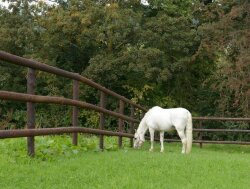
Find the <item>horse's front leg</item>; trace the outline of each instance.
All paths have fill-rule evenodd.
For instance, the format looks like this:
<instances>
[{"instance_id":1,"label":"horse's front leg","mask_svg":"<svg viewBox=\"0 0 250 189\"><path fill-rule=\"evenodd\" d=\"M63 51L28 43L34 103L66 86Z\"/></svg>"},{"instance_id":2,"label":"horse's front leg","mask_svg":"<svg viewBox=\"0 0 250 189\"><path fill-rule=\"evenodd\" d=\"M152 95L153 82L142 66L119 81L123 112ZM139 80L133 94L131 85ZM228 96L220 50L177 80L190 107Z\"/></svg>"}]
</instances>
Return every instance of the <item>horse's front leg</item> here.
<instances>
[{"instance_id":1,"label":"horse's front leg","mask_svg":"<svg viewBox=\"0 0 250 189\"><path fill-rule=\"evenodd\" d=\"M153 151L154 135L154 129L150 128L149 127L150 137L151 142L151 146L149 150L149 151Z\"/></svg>"},{"instance_id":2,"label":"horse's front leg","mask_svg":"<svg viewBox=\"0 0 250 189\"><path fill-rule=\"evenodd\" d=\"M159 152L164 152L164 131L161 131L160 134L160 139L161 147L161 151Z\"/></svg>"}]
</instances>

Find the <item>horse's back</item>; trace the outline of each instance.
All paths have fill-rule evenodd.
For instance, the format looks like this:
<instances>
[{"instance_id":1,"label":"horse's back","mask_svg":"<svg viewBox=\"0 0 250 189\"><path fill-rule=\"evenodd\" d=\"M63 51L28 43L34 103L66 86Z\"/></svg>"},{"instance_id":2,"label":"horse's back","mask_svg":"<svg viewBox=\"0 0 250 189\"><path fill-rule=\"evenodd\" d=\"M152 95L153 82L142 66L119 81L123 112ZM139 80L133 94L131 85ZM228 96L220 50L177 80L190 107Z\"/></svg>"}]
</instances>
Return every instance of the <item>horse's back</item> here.
<instances>
[{"instance_id":1,"label":"horse's back","mask_svg":"<svg viewBox=\"0 0 250 189\"><path fill-rule=\"evenodd\" d=\"M188 118L189 111L187 109L183 108L178 108L164 109L158 106L154 106L156 107L151 108L146 114L144 118L149 127L154 127L154 129L159 130L167 130L171 128L172 126L179 127L180 127L187 124L186 123Z\"/></svg>"},{"instance_id":2,"label":"horse's back","mask_svg":"<svg viewBox=\"0 0 250 189\"><path fill-rule=\"evenodd\" d=\"M186 126L190 113L187 109L183 108L175 108L171 109L167 109L171 112L171 118L173 126L177 127L176 128L176 129L181 127L182 128Z\"/></svg>"},{"instance_id":3,"label":"horse's back","mask_svg":"<svg viewBox=\"0 0 250 189\"><path fill-rule=\"evenodd\" d=\"M177 115L184 116L189 113L191 113L186 109L181 107L175 108L173 108L165 109L158 106L155 106L153 107L147 112L154 113L152 112L157 113L162 114L160 113L168 114Z\"/></svg>"}]
</instances>

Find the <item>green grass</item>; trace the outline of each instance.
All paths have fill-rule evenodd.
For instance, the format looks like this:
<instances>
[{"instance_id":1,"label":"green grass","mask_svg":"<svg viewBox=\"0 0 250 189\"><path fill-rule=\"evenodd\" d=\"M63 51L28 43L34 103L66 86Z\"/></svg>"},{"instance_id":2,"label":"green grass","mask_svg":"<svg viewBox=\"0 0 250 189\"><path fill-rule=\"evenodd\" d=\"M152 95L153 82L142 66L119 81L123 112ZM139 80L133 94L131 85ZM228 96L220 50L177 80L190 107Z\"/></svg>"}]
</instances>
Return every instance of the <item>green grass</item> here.
<instances>
[{"instance_id":1,"label":"green grass","mask_svg":"<svg viewBox=\"0 0 250 189\"><path fill-rule=\"evenodd\" d=\"M71 189L109 188L126 188L131 189L135 188L140 189L155 188L174 189L178 188L193 189L230 189L245 189L249 188L250 184L249 174L250 170L250 146L226 145L204 145L204 149L200 149L194 144L191 155L181 155L181 144L173 143L165 143L165 153L159 153L160 147L158 143L154 152L148 152L149 144L145 144L141 150L136 150L128 148L128 139L125 143L125 147L121 150L117 150L116 142L117 138L106 138L105 142L109 149L101 153L96 147L98 143L97 138L80 137L80 143L79 147L71 147L71 140L65 136L63 137L36 137L37 156L33 159L26 156L26 139L6 139L0 141L0 188L7 189L23 189L27 188L44 189Z\"/></svg>"}]
</instances>

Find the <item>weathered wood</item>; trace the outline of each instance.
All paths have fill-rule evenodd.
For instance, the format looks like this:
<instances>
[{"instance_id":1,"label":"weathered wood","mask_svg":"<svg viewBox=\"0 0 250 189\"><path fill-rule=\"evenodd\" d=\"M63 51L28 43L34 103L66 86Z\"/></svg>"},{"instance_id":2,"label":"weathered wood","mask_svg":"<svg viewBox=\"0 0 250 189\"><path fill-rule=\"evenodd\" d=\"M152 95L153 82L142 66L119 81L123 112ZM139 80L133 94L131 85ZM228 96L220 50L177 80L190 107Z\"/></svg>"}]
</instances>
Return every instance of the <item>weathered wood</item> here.
<instances>
[{"instance_id":1,"label":"weathered wood","mask_svg":"<svg viewBox=\"0 0 250 189\"><path fill-rule=\"evenodd\" d=\"M34 136L39 136L52 135L70 133L75 133L73 132L82 133L86 133L99 135L112 136L118 136L129 137L133 137L133 135L128 133L115 132L111 131L97 129L82 127L60 127L56 128L47 128L33 129L29 129L9 130L0 130L0 139L9 138L29 137Z\"/></svg>"},{"instance_id":2,"label":"weathered wood","mask_svg":"<svg viewBox=\"0 0 250 189\"><path fill-rule=\"evenodd\" d=\"M27 102L27 128L30 129L34 129L35 127L35 107L34 103L30 102ZM30 94L34 95L35 93L35 70L30 68L28 69L27 80L27 93ZM28 155L33 157L35 154L35 140L34 136L27 138L27 143Z\"/></svg>"},{"instance_id":3,"label":"weathered wood","mask_svg":"<svg viewBox=\"0 0 250 189\"><path fill-rule=\"evenodd\" d=\"M100 117L99 128L100 130L104 130L105 122L105 118L104 113L100 113ZM105 108L106 103L105 100L106 102L106 97L105 93L101 91L100 103L100 107ZM99 143L99 147L102 151L104 148L104 135L100 135Z\"/></svg>"},{"instance_id":4,"label":"weathered wood","mask_svg":"<svg viewBox=\"0 0 250 189\"><path fill-rule=\"evenodd\" d=\"M204 120L209 121L230 121L237 122L235 121L239 122L238 121L250 122L250 118L233 118L217 117L193 117L193 120L201 120L206 121Z\"/></svg>"},{"instance_id":5,"label":"weathered wood","mask_svg":"<svg viewBox=\"0 0 250 189\"><path fill-rule=\"evenodd\" d=\"M201 142L200 141L199 145L201 149L203 145L202 144L202 132L199 132L199 137L198 137ZM202 129L202 121L200 119L199 124L199 128Z\"/></svg>"},{"instance_id":6,"label":"weathered wood","mask_svg":"<svg viewBox=\"0 0 250 189\"><path fill-rule=\"evenodd\" d=\"M119 121L118 125L119 123L118 130L119 132L123 132L124 128L124 120L120 118L119 117ZM120 114L124 114L124 103L121 99L119 102L119 112ZM119 136L118 139L118 144L119 148L122 148L122 136Z\"/></svg>"},{"instance_id":7,"label":"weathered wood","mask_svg":"<svg viewBox=\"0 0 250 189\"><path fill-rule=\"evenodd\" d=\"M134 116L135 111L134 113L135 110L133 105L131 105L130 112L130 117L133 118L134 118L135 114ZM132 134L134 134L134 122L130 122L130 127L129 132ZM131 138L130 141L130 146L133 147L133 138Z\"/></svg>"},{"instance_id":8,"label":"weathered wood","mask_svg":"<svg viewBox=\"0 0 250 189\"><path fill-rule=\"evenodd\" d=\"M115 132L104 130L96 129L81 127L62 127L58 128L52 128L32 129L11 130L0 130L0 139L9 138L27 137L38 136L52 135L68 133L72 133L76 132L81 133L88 133L92 134L101 135L99 134L110 136L121 136L131 138L133 138L133 134L117 132ZM209 141L205 140L201 142L203 143L220 144L235 144L246 145L250 145L250 142L242 141ZM172 142L181 142L180 140L174 139L166 139L163 141ZM198 140L193 140L193 143L199 143L202 141ZM145 139L149 140L149 137L145 137ZM159 141L159 138L154 140Z\"/></svg>"},{"instance_id":9,"label":"weathered wood","mask_svg":"<svg viewBox=\"0 0 250 189\"><path fill-rule=\"evenodd\" d=\"M5 91L0 90L0 97L1 99L19 101L26 102L47 103L75 106L79 107L93 110L112 116L123 119L123 120L132 121L136 123L140 122L138 121L140 120L130 118L129 116L126 116L119 113L108 110L92 104L80 101L69 99L62 97L40 96L42 95L32 95L20 93Z\"/></svg>"},{"instance_id":10,"label":"weathered wood","mask_svg":"<svg viewBox=\"0 0 250 189\"><path fill-rule=\"evenodd\" d=\"M202 129L193 129L194 132L230 132L237 133L235 132L244 133L250 133L250 130L247 130L243 129L245 130L241 129L204 129L200 128Z\"/></svg>"},{"instance_id":11,"label":"weathered wood","mask_svg":"<svg viewBox=\"0 0 250 189\"><path fill-rule=\"evenodd\" d=\"M16 65L27 67L46 72L65 77L75 80L79 81L97 89L117 98L125 102L135 106L143 111L147 111L147 109L143 107L120 95L104 87L99 84L94 82L89 79L78 74L74 73L64 70L51 66L44 64L34 60L28 59L21 57L2 51L0 51L0 60L3 60Z\"/></svg>"},{"instance_id":12,"label":"weathered wood","mask_svg":"<svg viewBox=\"0 0 250 189\"><path fill-rule=\"evenodd\" d=\"M78 117L78 108L77 106L73 106L72 119L72 126L74 127L79 126ZM73 100L79 100L79 85L78 81L74 80L73 81ZM73 145L77 145L78 141L78 133L76 132L77 133L73 133L72 136L72 143Z\"/></svg>"}]
</instances>

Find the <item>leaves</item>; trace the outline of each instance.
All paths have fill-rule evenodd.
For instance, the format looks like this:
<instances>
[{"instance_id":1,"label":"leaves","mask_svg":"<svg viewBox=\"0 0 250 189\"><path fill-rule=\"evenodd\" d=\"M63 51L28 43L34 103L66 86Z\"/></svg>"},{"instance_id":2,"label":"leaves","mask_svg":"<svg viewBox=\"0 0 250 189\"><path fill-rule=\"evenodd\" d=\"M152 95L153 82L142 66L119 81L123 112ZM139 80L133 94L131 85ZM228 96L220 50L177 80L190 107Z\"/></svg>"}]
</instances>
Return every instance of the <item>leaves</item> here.
<instances>
[{"instance_id":1,"label":"leaves","mask_svg":"<svg viewBox=\"0 0 250 189\"><path fill-rule=\"evenodd\" d=\"M72 139L68 134L63 136L53 136L37 137L35 138L36 142L36 154L35 158L42 161L53 161L61 157L65 158L70 158L73 156L82 155L87 152L99 152L99 144L98 137L92 136L79 135L78 142L78 146L72 145ZM2 152L12 157L13 162L19 160L28 161L31 159L27 159L26 138L20 138L18 139L6 139L0 143L0 148ZM119 150L117 142L117 137L105 137L105 151L115 151ZM123 139L123 144L124 148L130 147L130 143L129 139Z\"/></svg>"},{"instance_id":2,"label":"leaves","mask_svg":"<svg viewBox=\"0 0 250 189\"><path fill-rule=\"evenodd\" d=\"M249 115L249 34L249 3L245 0L216 1L204 4L199 1L189 0L185 1L153 0L149 1L149 6L143 6L137 0L123 1L101 1L85 0L57 1L57 6L49 6L44 3L35 3L19 1L13 1L9 10L0 7L0 49L24 57L35 59L41 62L83 75L124 96L147 107L158 105L166 108L183 106L196 115L241 116L245 117ZM36 127L50 127L67 126L71 124L71 107L36 104ZM72 99L72 81L46 73L38 71L36 93L41 95L62 96ZM26 78L27 70L0 61L0 86L2 90L6 90L22 92L26 92ZM25 123L24 113L26 109L23 104L1 101L1 118L5 128L24 127ZM99 114L83 110L80 114L80 125L94 128L98 126ZM99 95L97 91L81 84L80 99L95 104L99 104ZM118 106L116 100L109 98L108 108L115 111ZM109 118L107 122L110 129L115 130L117 126L116 120ZM12 111L15 116L9 120L8 112Z\"/></svg>"}]
</instances>

